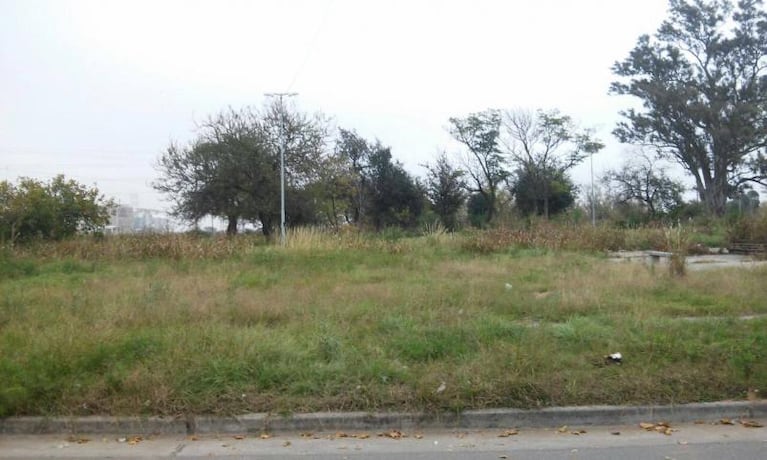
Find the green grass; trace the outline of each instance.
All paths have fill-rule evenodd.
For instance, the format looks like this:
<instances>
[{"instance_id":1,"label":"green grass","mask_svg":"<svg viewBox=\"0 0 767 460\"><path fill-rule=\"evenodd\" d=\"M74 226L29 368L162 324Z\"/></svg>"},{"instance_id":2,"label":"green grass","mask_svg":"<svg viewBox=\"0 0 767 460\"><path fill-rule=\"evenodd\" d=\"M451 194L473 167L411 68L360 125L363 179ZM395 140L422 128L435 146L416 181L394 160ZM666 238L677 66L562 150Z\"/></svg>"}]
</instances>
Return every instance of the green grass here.
<instances>
[{"instance_id":1,"label":"green grass","mask_svg":"<svg viewBox=\"0 0 767 460\"><path fill-rule=\"evenodd\" d=\"M82 242L53 256L29 248L0 258L0 415L241 413L248 411L294 412L324 410L457 410L471 408L598 404L675 403L745 397L746 390L767 383L767 319L737 320L738 315L767 313L765 269L693 272L678 280L636 264L610 262L598 253L565 251L545 245L495 244L488 235L447 235L379 240L360 237L328 242L322 235L308 234L285 250L244 238L231 241L204 241L198 249L186 246L189 242L149 240L150 249L132 241L130 251L113 247L89 248ZM605 366L601 357L616 350L624 354L623 366ZM443 381L447 389L435 392Z\"/></svg>"}]
</instances>

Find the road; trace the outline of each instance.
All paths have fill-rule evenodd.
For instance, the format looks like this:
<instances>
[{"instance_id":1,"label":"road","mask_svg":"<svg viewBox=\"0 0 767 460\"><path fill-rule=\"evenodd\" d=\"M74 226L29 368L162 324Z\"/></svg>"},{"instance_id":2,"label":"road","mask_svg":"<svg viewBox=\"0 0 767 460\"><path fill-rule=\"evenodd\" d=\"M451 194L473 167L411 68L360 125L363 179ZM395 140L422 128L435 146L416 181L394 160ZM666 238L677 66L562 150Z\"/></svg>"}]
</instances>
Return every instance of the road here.
<instances>
[{"instance_id":1,"label":"road","mask_svg":"<svg viewBox=\"0 0 767 460\"><path fill-rule=\"evenodd\" d=\"M380 436L376 433L341 433L283 434L263 439L258 435L222 436L205 435L197 437L163 436L146 439L133 438L129 435L68 437L60 435L20 436L0 436L0 459L63 458L113 458L117 459L140 458L184 458L328 459L382 460L391 458L431 460L506 459L619 459L623 460L642 459L674 460L693 459L767 459L767 428L748 428L741 425L685 424L671 427L674 431L668 435L634 426L610 427L571 427L556 429L519 430L517 434L500 437L506 430L458 431L433 431L405 433L401 439Z\"/></svg>"}]
</instances>

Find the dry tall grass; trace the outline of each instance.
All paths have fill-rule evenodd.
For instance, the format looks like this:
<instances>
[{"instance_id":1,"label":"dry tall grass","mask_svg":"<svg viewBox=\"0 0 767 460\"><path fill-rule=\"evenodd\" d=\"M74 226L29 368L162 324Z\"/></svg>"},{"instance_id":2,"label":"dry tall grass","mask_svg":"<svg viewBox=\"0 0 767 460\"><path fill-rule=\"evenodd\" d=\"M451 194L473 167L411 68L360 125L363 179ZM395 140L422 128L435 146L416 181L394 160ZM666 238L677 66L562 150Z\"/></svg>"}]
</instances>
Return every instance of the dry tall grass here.
<instances>
[{"instance_id":1,"label":"dry tall grass","mask_svg":"<svg viewBox=\"0 0 767 460\"><path fill-rule=\"evenodd\" d=\"M731 398L767 379L765 320L739 321L737 315L767 313L765 271L693 272L678 280L639 264L611 262L595 254L553 250L574 243L576 236L592 238L601 230L555 231L540 225L538 236L529 230L498 230L485 234L436 235L437 245L427 237L388 241L355 234L339 235L318 230L293 233L286 249L265 245L259 238L205 239L182 237L160 244L150 238L147 249L128 237L97 243L104 246L90 250L79 242L50 248L68 256L62 261L49 254L31 260L32 267L0 281L0 413L8 414L121 414L238 413L248 411L361 410L423 410L566 404L679 402ZM602 366L602 355L621 350L627 362L619 369ZM479 250L467 245L484 236ZM434 393L443 380L447 385L445 392Z\"/></svg>"}]
</instances>

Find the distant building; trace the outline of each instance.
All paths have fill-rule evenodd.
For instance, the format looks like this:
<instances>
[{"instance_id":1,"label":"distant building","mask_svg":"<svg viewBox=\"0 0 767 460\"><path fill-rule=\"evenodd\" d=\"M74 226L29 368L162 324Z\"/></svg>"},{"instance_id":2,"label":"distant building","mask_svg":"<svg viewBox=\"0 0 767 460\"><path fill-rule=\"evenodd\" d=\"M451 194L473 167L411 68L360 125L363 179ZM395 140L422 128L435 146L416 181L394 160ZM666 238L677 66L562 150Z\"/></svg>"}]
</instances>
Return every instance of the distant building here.
<instances>
[{"instance_id":1,"label":"distant building","mask_svg":"<svg viewBox=\"0 0 767 460\"><path fill-rule=\"evenodd\" d=\"M111 211L110 222L105 229L106 233L111 234L123 234L153 232L158 233L175 231L176 223L163 211L141 208L136 208L124 205L120 205Z\"/></svg>"}]
</instances>

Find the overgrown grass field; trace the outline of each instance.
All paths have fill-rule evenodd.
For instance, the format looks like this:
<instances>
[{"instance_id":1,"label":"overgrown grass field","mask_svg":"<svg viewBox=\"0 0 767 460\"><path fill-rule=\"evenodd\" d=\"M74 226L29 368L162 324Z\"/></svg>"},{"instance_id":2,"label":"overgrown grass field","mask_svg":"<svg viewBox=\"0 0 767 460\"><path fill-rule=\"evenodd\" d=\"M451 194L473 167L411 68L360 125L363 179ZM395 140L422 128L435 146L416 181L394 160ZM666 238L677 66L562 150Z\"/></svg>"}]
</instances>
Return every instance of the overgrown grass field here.
<instances>
[{"instance_id":1,"label":"overgrown grass field","mask_svg":"<svg viewBox=\"0 0 767 460\"><path fill-rule=\"evenodd\" d=\"M618 263L608 260L598 246L613 237L592 235L586 251L575 251L566 238L495 231L451 236L440 232L420 238L371 238L355 235L340 237L308 232L293 234L287 249L269 245L252 236L225 239L167 235L97 241L81 240L8 251L0 258L0 415L168 414L203 413L226 414L260 411L281 413L326 410L458 410L470 408L602 404L671 403L744 398L747 390L767 383L767 318L743 320L739 316L767 313L767 271L734 269L693 272L680 279L637 263ZM603 355L622 352L623 365L605 365Z\"/></svg>"}]
</instances>

